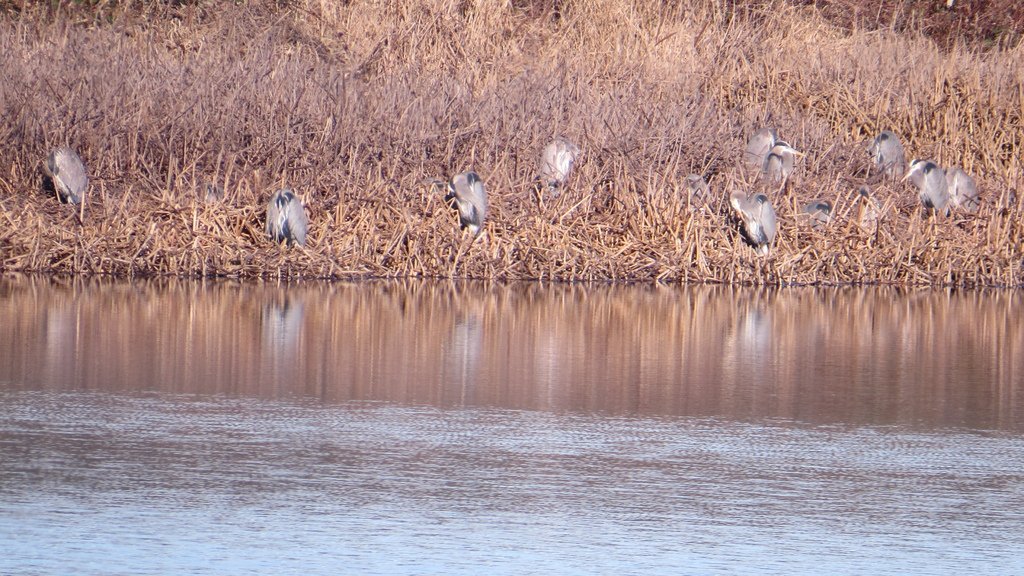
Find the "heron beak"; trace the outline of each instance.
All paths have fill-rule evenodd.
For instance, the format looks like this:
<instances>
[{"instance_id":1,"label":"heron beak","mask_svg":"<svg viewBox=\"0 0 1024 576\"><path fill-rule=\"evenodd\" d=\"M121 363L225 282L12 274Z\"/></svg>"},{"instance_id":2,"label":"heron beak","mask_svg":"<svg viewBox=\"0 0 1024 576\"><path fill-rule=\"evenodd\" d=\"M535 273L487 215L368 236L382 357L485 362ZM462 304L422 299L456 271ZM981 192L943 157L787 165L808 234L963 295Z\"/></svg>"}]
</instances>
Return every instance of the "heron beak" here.
<instances>
[{"instance_id":1,"label":"heron beak","mask_svg":"<svg viewBox=\"0 0 1024 576\"><path fill-rule=\"evenodd\" d=\"M435 187L441 189L447 189L449 186L449 182L436 178L427 178L421 181L422 185Z\"/></svg>"}]
</instances>

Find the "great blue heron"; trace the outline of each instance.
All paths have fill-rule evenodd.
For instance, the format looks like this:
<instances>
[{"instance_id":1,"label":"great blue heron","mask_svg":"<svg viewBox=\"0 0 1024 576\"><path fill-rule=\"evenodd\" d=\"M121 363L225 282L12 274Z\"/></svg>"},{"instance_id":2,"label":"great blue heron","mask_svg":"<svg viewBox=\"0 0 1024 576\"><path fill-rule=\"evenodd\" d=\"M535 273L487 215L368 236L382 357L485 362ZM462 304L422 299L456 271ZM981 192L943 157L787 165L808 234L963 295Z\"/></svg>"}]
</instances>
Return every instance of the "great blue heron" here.
<instances>
[{"instance_id":1,"label":"great blue heron","mask_svg":"<svg viewBox=\"0 0 1024 576\"><path fill-rule=\"evenodd\" d=\"M815 201L803 206L803 212L809 217L812 228L817 228L831 223L832 209L832 204L827 201Z\"/></svg>"},{"instance_id":2,"label":"great blue heron","mask_svg":"<svg viewBox=\"0 0 1024 576\"><path fill-rule=\"evenodd\" d=\"M970 212L976 212L980 205L980 199L977 185L972 177L959 167L952 167L947 169L945 175L950 201L953 207Z\"/></svg>"},{"instance_id":3,"label":"great blue heron","mask_svg":"<svg viewBox=\"0 0 1024 576\"><path fill-rule=\"evenodd\" d=\"M777 231L777 226L775 212L767 196L760 192L750 198L746 193L737 190L730 193L730 203L739 214L743 222L747 240L762 254L767 255Z\"/></svg>"},{"instance_id":4,"label":"great blue heron","mask_svg":"<svg viewBox=\"0 0 1024 576\"><path fill-rule=\"evenodd\" d=\"M784 187L794 170L795 162L795 157L804 155L785 142L777 140L772 146L768 152L762 172L767 176L770 182L775 183L779 183Z\"/></svg>"},{"instance_id":5,"label":"great blue heron","mask_svg":"<svg viewBox=\"0 0 1024 576\"><path fill-rule=\"evenodd\" d=\"M487 215L488 207L487 195L482 180L474 171L468 171L454 176L448 184L445 200L458 209L460 217L460 225L462 229L467 229L475 236L479 235Z\"/></svg>"},{"instance_id":6,"label":"great blue heron","mask_svg":"<svg viewBox=\"0 0 1024 576\"><path fill-rule=\"evenodd\" d=\"M744 161L749 165L757 169L760 174L765 177L772 183L780 183L784 187L794 169L795 157L804 155L795 149L785 141L779 140L777 132L774 128L762 128L753 134L748 141L744 154Z\"/></svg>"},{"instance_id":7,"label":"great blue heron","mask_svg":"<svg viewBox=\"0 0 1024 576\"><path fill-rule=\"evenodd\" d=\"M944 171L934 161L924 160L912 160L909 169L903 179L904 181L908 179L919 189L919 197L926 209L944 215L948 212L947 205L949 201L948 187Z\"/></svg>"},{"instance_id":8,"label":"great blue heron","mask_svg":"<svg viewBox=\"0 0 1024 576\"><path fill-rule=\"evenodd\" d=\"M748 141L744 154L744 162L755 168L760 172L763 172L766 159L770 151L778 139L777 133L774 128L762 128L753 134Z\"/></svg>"},{"instance_id":9,"label":"great blue heron","mask_svg":"<svg viewBox=\"0 0 1024 576\"><path fill-rule=\"evenodd\" d=\"M865 230L871 230L875 228L879 220L881 220L883 213L883 209L876 198L872 194L871 190L868 186L864 185L857 190L860 197L860 202L858 220L858 225Z\"/></svg>"},{"instance_id":10,"label":"great blue heron","mask_svg":"<svg viewBox=\"0 0 1024 576\"><path fill-rule=\"evenodd\" d=\"M696 207L700 207L706 205L709 200L710 192L708 184L702 176L697 174L691 174L686 177L685 181L687 190L688 199L691 206Z\"/></svg>"},{"instance_id":11,"label":"great blue heron","mask_svg":"<svg viewBox=\"0 0 1024 576\"><path fill-rule=\"evenodd\" d=\"M204 187L205 191L205 202L210 203L214 203L222 201L224 198L224 191L222 187L213 183L207 182Z\"/></svg>"},{"instance_id":12,"label":"great blue heron","mask_svg":"<svg viewBox=\"0 0 1024 576\"><path fill-rule=\"evenodd\" d=\"M301 201L290 189L282 189L273 194L267 206L266 223L266 232L271 239L277 242L285 242L289 244L295 243L304 247L308 226L308 219Z\"/></svg>"},{"instance_id":13,"label":"great blue heron","mask_svg":"<svg viewBox=\"0 0 1024 576\"><path fill-rule=\"evenodd\" d=\"M868 152L874 161L879 172L891 178L899 178L903 176L906 170L906 160L903 146L896 134L889 130L884 130L876 136L869 147Z\"/></svg>"},{"instance_id":14,"label":"great blue heron","mask_svg":"<svg viewBox=\"0 0 1024 576\"><path fill-rule=\"evenodd\" d=\"M52 184L59 200L64 203L77 204L81 202L88 187L88 178L84 164L79 155L72 149L68 147L61 147L50 153L43 167L45 174Z\"/></svg>"},{"instance_id":15,"label":"great blue heron","mask_svg":"<svg viewBox=\"0 0 1024 576\"><path fill-rule=\"evenodd\" d=\"M581 153L580 148L566 138L557 137L544 147L540 159L539 179L548 189L552 197L556 197L570 176L575 164Z\"/></svg>"}]
</instances>

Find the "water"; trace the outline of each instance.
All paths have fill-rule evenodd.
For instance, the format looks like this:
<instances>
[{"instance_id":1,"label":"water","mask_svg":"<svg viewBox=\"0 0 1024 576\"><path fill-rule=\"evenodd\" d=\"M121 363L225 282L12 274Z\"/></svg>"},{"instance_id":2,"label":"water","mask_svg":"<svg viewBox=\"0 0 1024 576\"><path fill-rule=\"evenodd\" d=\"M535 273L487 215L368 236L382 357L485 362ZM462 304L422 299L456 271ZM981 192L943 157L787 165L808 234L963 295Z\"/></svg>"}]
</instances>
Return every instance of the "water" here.
<instances>
[{"instance_id":1,"label":"water","mask_svg":"<svg viewBox=\"0 0 1024 576\"><path fill-rule=\"evenodd\" d=\"M545 574L1024 573L1024 360L1017 292L906 292L888 289L763 291L738 289L395 283L282 286L267 284L147 282L135 284L8 278L0 287L0 574Z\"/></svg>"}]
</instances>

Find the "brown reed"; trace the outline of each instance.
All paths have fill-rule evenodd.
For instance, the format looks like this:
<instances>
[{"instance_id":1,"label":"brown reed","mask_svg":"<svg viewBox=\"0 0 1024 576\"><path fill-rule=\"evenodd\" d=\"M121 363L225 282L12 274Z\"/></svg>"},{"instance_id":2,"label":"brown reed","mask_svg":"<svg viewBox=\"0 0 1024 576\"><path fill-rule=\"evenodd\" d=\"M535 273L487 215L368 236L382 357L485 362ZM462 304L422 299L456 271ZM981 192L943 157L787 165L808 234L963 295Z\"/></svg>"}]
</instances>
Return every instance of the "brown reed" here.
<instances>
[{"instance_id":1,"label":"brown reed","mask_svg":"<svg viewBox=\"0 0 1024 576\"><path fill-rule=\"evenodd\" d=\"M564 2L337 2L261 0L247 3L183 2L0 3L0 223L0 270L89 274L315 278L427 276L509 279L678 281L768 284L870 283L1015 286L1024 284L1021 209L1009 194L1020 187L1024 97L1020 47L1004 42L935 44L910 17L888 23L836 22L835 11L777 1L754 5L712 0L677 5L617 0L571 0ZM876 197L889 208L877 226L859 227L856 188L870 178L866 142L884 127L903 135L909 154L963 167L978 179L984 202L980 212L927 221L909 185L871 181ZM743 243L725 202L731 189L760 187L739 163L746 136L768 123L806 153L788 190L771 194L781 225L771 256L762 259ZM429 181L472 168L484 178L492 204L485 234L475 242L458 232L457 217ZM80 212L42 191L38 166L51 147L74 146L88 165L92 186ZM311 230L305 249L276 246L263 236L263 210L270 193L285 185L307 202ZM579 143L585 156L559 199L541 198L531 186L540 149L559 133ZM798 214L810 199L832 200L837 216L828 227L815 231ZM685 177L694 172L707 176L715 199L704 209L688 205ZM206 201L206 184L221 186L224 200Z\"/></svg>"}]
</instances>

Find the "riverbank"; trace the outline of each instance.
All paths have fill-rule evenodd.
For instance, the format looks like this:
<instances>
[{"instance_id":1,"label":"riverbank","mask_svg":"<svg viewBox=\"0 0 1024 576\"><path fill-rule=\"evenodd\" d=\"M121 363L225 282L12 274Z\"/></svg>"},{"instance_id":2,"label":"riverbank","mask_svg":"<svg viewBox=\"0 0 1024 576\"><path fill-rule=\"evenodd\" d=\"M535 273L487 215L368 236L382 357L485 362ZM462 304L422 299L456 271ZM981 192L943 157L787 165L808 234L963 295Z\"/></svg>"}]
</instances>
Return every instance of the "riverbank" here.
<instances>
[{"instance_id":1,"label":"riverbank","mask_svg":"<svg viewBox=\"0 0 1024 576\"><path fill-rule=\"evenodd\" d=\"M0 141L0 270L85 274L325 278L412 276L571 280L703 281L749 283L872 283L1018 286L1024 283L1020 189L1024 70L1020 48L998 39L958 43L932 40L925 15L882 28L837 22L828 10L777 2L750 10L707 0L676 9L611 0L558 3L324 3L304 2L202 3L64 10L6 5L0 25ZM731 190L760 187L741 165L741 150L752 131L769 124L806 156L799 161L789 191L771 193L781 225L771 255L764 259L743 243L725 202ZM878 131L889 128L902 136L909 156L962 166L977 179L984 204L978 212L935 221L923 218L910 185L871 181L866 146ZM492 204L484 234L474 242L459 233L457 217L429 181L472 168L484 179ZM82 208L63 205L43 190L39 167L49 150L65 143L77 148L88 167L92 187ZM272 191L292 187L307 205L311 231L305 248L278 247L264 237L264 206ZM585 154L562 196L540 200L532 184L541 147L559 133L577 142ZM800 215L802 205L816 198L834 203L834 219L828 226L814 230ZM694 209L685 196L687 174L706 176L714 200L704 209ZM864 225L857 189L867 181L886 213L877 225ZM207 183L223 189L223 200L207 201Z\"/></svg>"}]
</instances>

